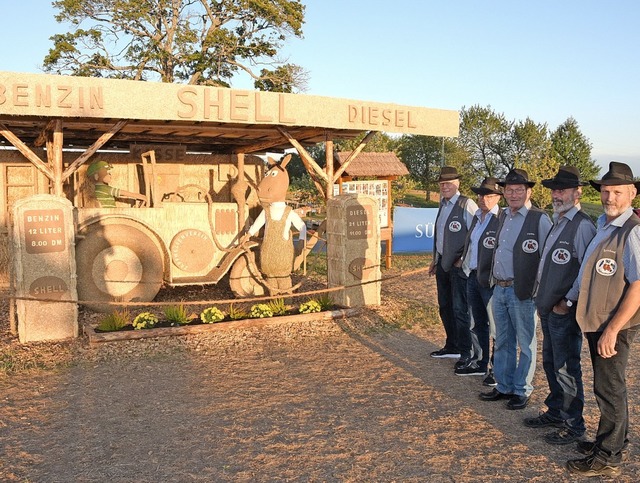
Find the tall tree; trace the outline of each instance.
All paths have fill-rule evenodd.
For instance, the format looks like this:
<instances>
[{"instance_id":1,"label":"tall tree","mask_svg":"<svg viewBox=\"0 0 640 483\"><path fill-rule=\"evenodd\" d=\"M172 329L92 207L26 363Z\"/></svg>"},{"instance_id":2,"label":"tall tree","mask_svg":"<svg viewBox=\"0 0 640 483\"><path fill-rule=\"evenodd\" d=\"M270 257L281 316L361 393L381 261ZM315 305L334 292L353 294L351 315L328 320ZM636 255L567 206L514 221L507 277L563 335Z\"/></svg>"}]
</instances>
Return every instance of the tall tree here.
<instances>
[{"instance_id":1,"label":"tall tree","mask_svg":"<svg viewBox=\"0 0 640 483\"><path fill-rule=\"evenodd\" d=\"M553 154L560 165L568 165L577 167L584 179L596 179L601 169L591 157L592 145L586 137L580 130L578 123L573 117L569 117L564 123L559 126L551 135L551 139Z\"/></svg>"},{"instance_id":2,"label":"tall tree","mask_svg":"<svg viewBox=\"0 0 640 483\"><path fill-rule=\"evenodd\" d=\"M58 22L68 22L76 28L70 32L54 35L51 39L54 45L44 60L44 70L51 73L139 80L154 80L229 87L235 74L244 74L252 77L257 88L289 92L305 82L305 74L300 67L285 62L278 58L278 53L287 37L301 37L305 8L299 0L55 0L52 5L60 12L55 17Z\"/></svg>"},{"instance_id":3,"label":"tall tree","mask_svg":"<svg viewBox=\"0 0 640 483\"><path fill-rule=\"evenodd\" d=\"M477 179L481 179L486 176L503 177L512 166L513 160L509 153L512 141L511 132L514 123L507 120L503 114L496 113L490 106L484 107L475 105L469 108L463 107L460 114L460 133L457 142L469 155L469 164L468 169L473 172Z\"/></svg>"},{"instance_id":4,"label":"tall tree","mask_svg":"<svg viewBox=\"0 0 640 483\"><path fill-rule=\"evenodd\" d=\"M397 152L399 157L406 166L412 176L426 191L426 199L429 200L432 191L438 191L437 181L441 166L445 164L460 167L460 150L455 141L447 138L417 135L404 135L400 138Z\"/></svg>"}]
</instances>

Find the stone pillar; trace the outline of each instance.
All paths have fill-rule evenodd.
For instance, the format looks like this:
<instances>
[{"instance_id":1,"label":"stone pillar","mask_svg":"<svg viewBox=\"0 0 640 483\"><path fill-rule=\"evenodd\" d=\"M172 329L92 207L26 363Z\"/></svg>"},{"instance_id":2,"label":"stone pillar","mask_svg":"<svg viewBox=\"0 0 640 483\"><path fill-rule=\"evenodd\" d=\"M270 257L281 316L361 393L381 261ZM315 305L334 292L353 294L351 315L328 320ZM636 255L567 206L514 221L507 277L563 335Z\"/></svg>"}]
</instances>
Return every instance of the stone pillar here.
<instances>
[{"instance_id":1,"label":"stone pillar","mask_svg":"<svg viewBox=\"0 0 640 483\"><path fill-rule=\"evenodd\" d=\"M33 297L39 301L17 300L18 332L20 342L42 341L67 339L78 336L78 308L76 303L54 302L58 300L77 300L73 206L66 198L51 195L36 195L16 201L13 211L13 249L15 264L16 289L18 297Z\"/></svg>"},{"instance_id":2,"label":"stone pillar","mask_svg":"<svg viewBox=\"0 0 640 483\"><path fill-rule=\"evenodd\" d=\"M327 201L327 245L328 283L329 287L342 286L353 286L331 294L332 299L338 304L351 307L380 304L381 281L360 285L360 283L380 279L380 232L377 201L368 195L347 194L338 196Z\"/></svg>"}]
</instances>

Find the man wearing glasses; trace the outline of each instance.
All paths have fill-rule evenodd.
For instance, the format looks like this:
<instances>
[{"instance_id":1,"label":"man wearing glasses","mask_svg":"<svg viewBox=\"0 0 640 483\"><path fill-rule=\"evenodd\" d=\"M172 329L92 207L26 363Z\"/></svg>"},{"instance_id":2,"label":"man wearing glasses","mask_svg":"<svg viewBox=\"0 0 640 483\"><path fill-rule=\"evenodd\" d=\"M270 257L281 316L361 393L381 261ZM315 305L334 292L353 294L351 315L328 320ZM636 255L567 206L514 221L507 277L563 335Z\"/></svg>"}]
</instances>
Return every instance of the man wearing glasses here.
<instances>
[{"instance_id":1,"label":"man wearing glasses","mask_svg":"<svg viewBox=\"0 0 640 483\"><path fill-rule=\"evenodd\" d=\"M551 221L544 211L532 205L530 199L534 182L529 180L527 171L513 168L507 175L504 181L499 183L504 189L504 196L508 206L501 215L501 224L497 235L496 246L492 268L492 277L495 282L492 303L493 314L496 326L496 338L494 354L494 371L497 385L492 391L479 394L481 400L492 401L507 399L507 409L517 410L526 408L533 388L532 383L536 361L536 331L535 308L532 296L542 247L552 225Z\"/></svg>"}]
</instances>

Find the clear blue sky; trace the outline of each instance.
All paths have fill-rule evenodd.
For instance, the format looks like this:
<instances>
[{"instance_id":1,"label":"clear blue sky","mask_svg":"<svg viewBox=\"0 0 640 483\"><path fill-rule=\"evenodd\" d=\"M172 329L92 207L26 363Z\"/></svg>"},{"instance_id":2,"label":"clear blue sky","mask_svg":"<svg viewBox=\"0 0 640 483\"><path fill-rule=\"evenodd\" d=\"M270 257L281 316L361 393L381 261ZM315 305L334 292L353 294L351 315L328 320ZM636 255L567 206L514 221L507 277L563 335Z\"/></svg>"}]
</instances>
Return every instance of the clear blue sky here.
<instances>
[{"instance_id":1,"label":"clear blue sky","mask_svg":"<svg viewBox=\"0 0 640 483\"><path fill-rule=\"evenodd\" d=\"M593 145L593 156L606 171L610 160L630 163L636 176L640 174L640 1L630 0L605 2L600 0L498 0L494 1L462 0L447 1L417 0L307 0L304 40L289 41L284 50L290 61L306 68L310 73L308 94L458 110L473 105L489 106L509 119L522 120L528 118L554 129L572 115ZM39 66L51 45L48 37L63 30L53 19L54 12L48 0L2 1L3 27L0 31L0 70L40 73Z\"/></svg>"}]
</instances>

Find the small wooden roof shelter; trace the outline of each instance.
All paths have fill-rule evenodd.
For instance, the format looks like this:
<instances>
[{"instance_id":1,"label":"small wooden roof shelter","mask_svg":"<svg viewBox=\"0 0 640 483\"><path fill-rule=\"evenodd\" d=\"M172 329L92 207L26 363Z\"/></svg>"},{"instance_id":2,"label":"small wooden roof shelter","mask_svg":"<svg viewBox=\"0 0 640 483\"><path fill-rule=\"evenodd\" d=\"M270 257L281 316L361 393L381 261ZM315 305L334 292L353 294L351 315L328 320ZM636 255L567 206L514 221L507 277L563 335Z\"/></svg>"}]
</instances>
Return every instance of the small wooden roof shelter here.
<instances>
[{"instance_id":1,"label":"small wooden roof shelter","mask_svg":"<svg viewBox=\"0 0 640 483\"><path fill-rule=\"evenodd\" d=\"M361 152L357 158L353 159L344 172L345 175L353 178L358 177L391 177L395 178L409 174L407 167L400 160L394 152ZM351 152L338 152L336 159L340 166L344 164L351 154Z\"/></svg>"}]
</instances>

